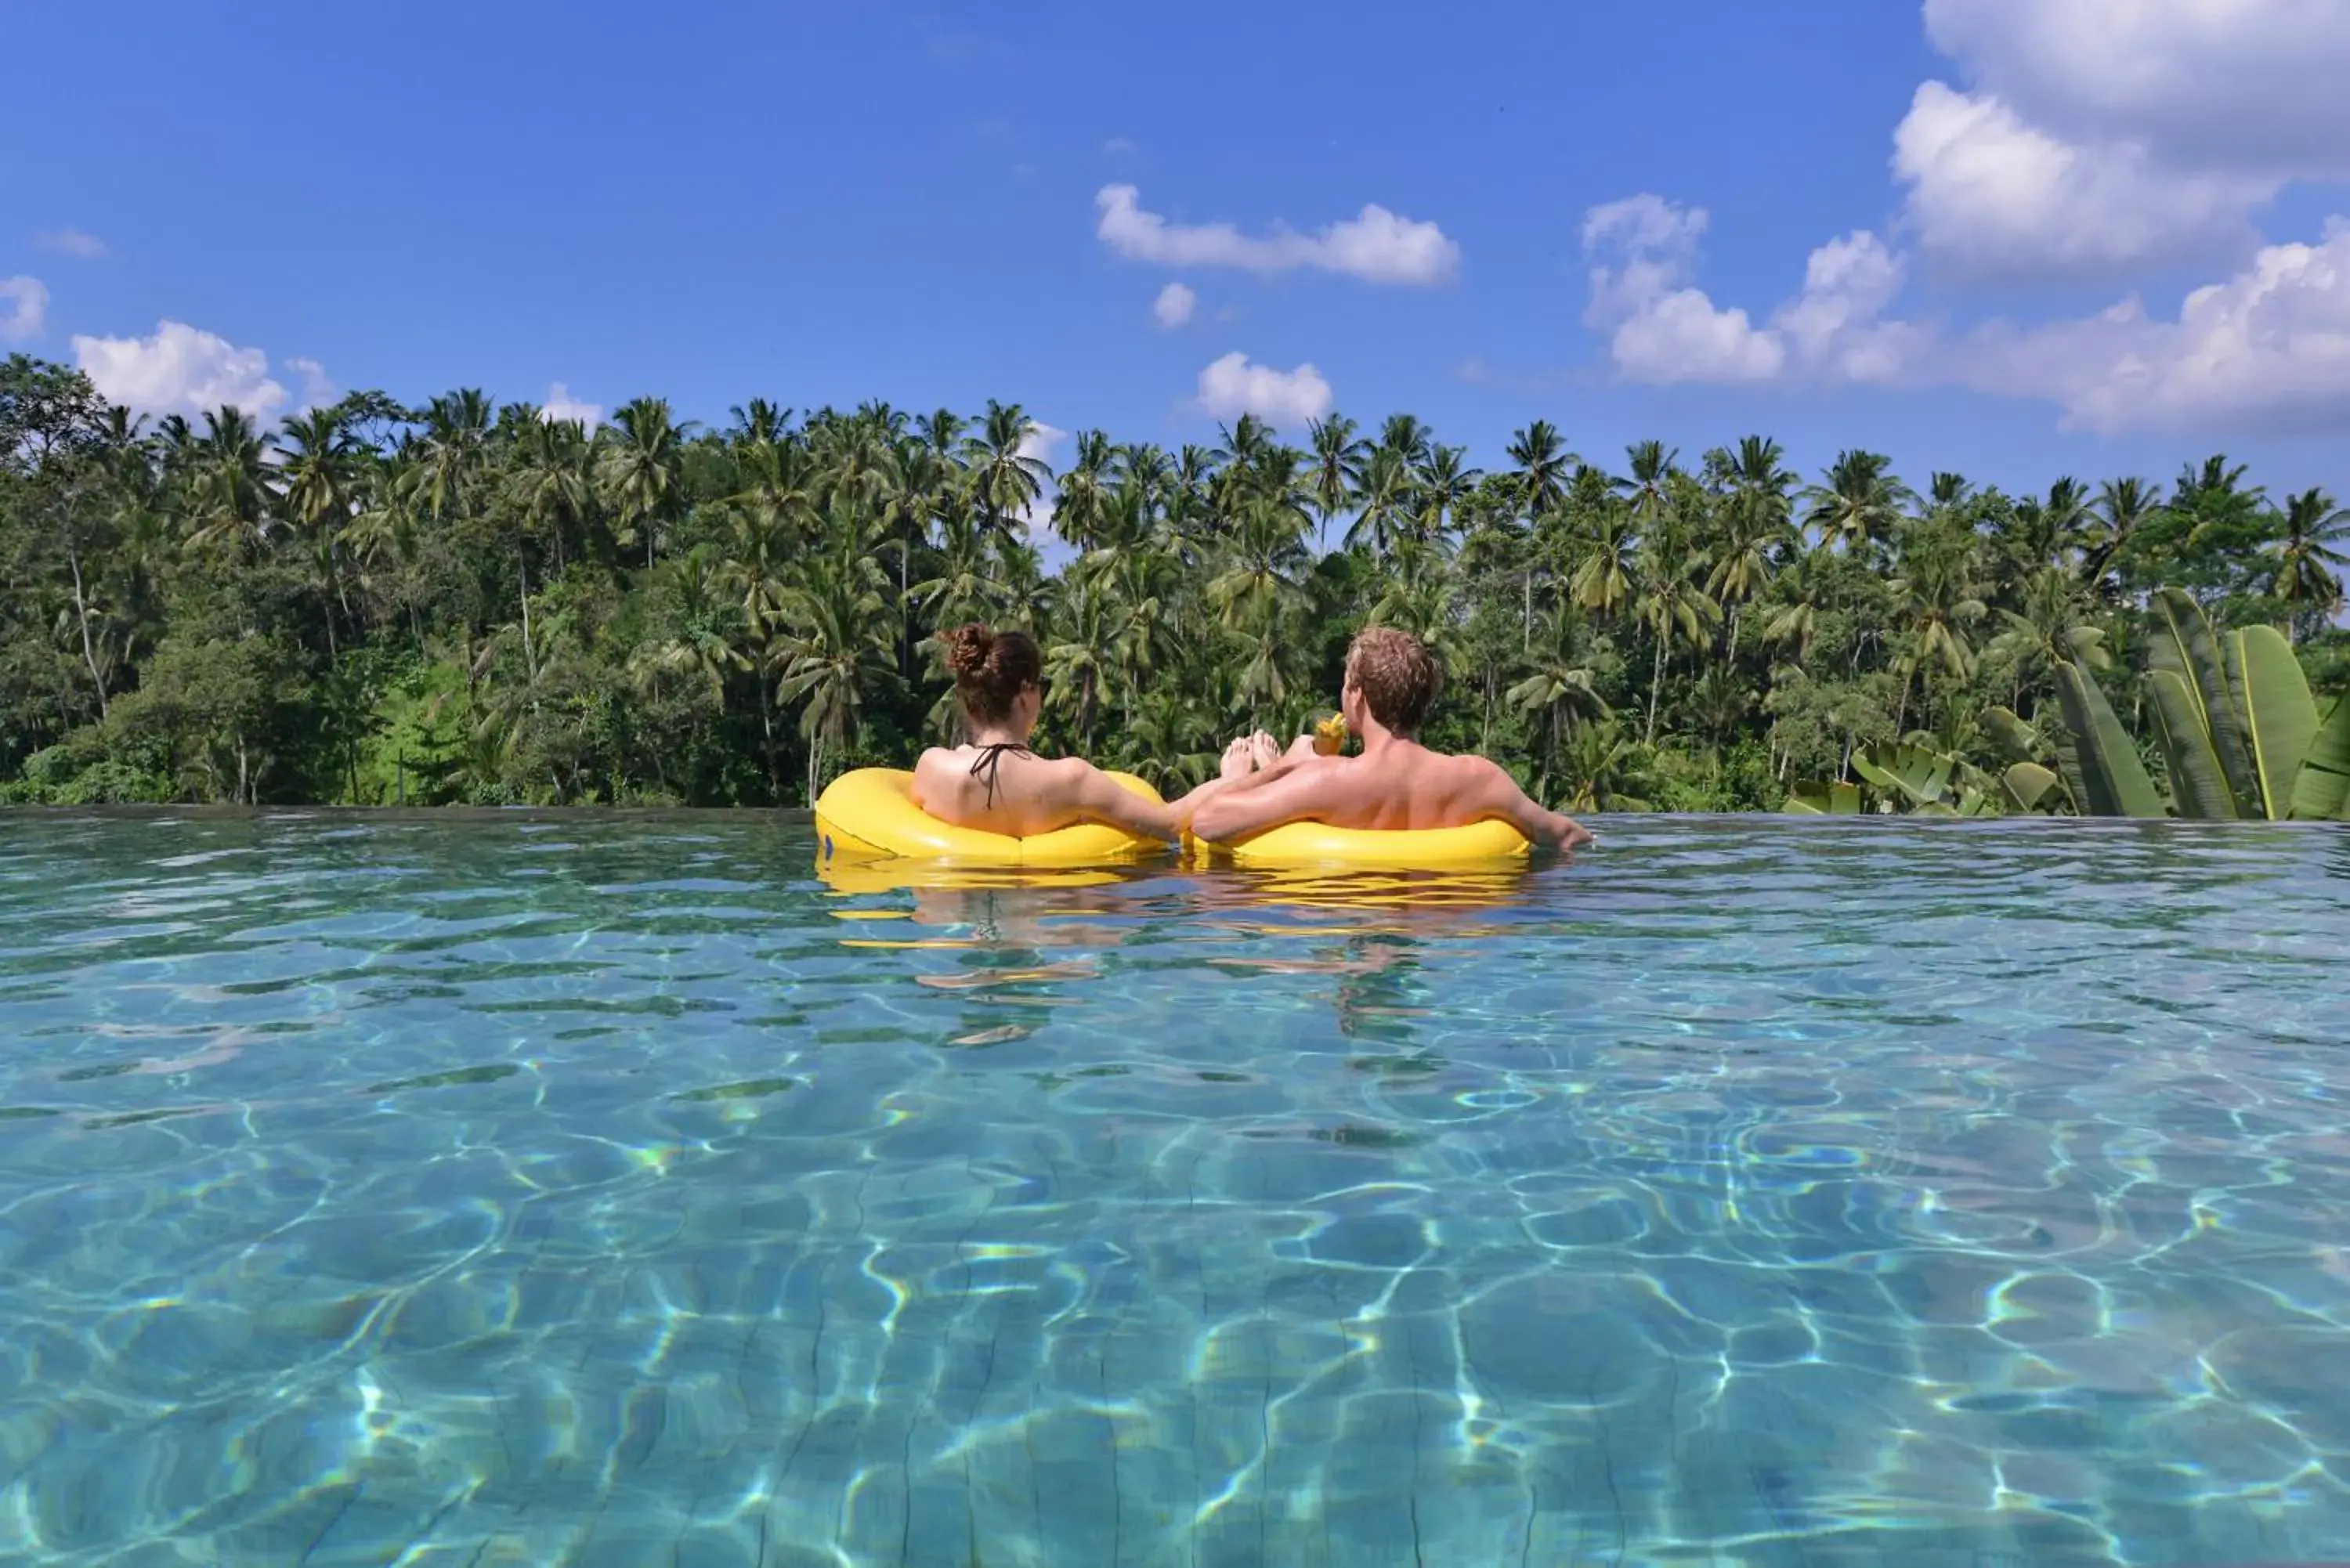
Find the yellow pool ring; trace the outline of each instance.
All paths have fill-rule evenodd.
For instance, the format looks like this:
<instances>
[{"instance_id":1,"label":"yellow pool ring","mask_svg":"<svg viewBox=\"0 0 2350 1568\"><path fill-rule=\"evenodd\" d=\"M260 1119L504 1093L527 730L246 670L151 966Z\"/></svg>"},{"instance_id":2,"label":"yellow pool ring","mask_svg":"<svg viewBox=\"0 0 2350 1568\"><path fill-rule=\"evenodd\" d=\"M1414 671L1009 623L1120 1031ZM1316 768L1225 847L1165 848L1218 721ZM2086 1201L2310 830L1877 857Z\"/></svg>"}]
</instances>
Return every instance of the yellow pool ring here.
<instances>
[{"instance_id":1,"label":"yellow pool ring","mask_svg":"<svg viewBox=\"0 0 2350 1568\"><path fill-rule=\"evenodd\" d=\"M894 857L959 866L1076 867L1132 863L1165 853L1168 844L1104 825L1083 824L1024 838L951 826L919 809L911 800L911 771L863 768L843 775L826 788L815 806L819 866L838 861L866 861ZM1112 773L1107 775L1132 793L1158 804L1162 798L1148 783L1132 775Z\"/></svg>"},{"instance_id":2,"label":"yellow pool ring","mask_svg":"<svg viewBox=\"0 0 2350 1568\"><path fill-rule=\"evenodd\" d=\"M908 891L987 891L1081 888L1116 882L1120 878L1115 869L1104 867L1037 867L965 865L896 857L874 859L823 859L820 844L816 868L817 878L834 894L862 895Z\"/></svg>"},{"instance_id":3,"label":"yellow pool ring","mask_svg":"<svg viewBox=\"0 0 2350 1568\"><path fill-rule=\"evenodd\" d=\"M1500 820L1486 820L1453 828L1414 830L1358 830L1310 822L1289 823L1229 844L1213 844L1187 837L1185 850L1202 864L1254 867L1359 867L1396 870L1506 866L1529 859L1532 845L1516 827Z\"/></svg>"}]
</instances>

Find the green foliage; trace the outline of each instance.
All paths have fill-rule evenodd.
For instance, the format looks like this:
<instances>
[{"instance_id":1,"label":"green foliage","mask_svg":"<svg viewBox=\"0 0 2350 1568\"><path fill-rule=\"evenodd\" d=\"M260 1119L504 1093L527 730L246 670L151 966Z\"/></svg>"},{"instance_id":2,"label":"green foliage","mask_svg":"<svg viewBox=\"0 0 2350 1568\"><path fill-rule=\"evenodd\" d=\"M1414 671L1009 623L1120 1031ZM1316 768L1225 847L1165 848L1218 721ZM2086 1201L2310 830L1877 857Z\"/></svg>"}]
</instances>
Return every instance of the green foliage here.
<instances>
[{"instance_id":1,"label":"green foliage","mask_svg":"<svg viewBox=\"0 0 2350 1568\"><path fill-rule=\"evenodd\" d=\"M2273 820L2288 815L2293 784L2318 729L2318 712L2303 671L2286 639L2270 626L2241 628L2230 635L2230 662L2264 815Z\"/></svg>"},{"instance_id":2,"label":"green foliage","mask_svg":"<svg viewBox=\"0 0 2350 1568\"><path fill-rule=\"evenodd\" d=\"M77 371L18 356L0 366L0 799L64 801L798 805L844 767L907 761L953 722L931 635L974 617L1032 628L1045 649L1049 691L1040 743L1133 769L1170 790L1206 776L1225 737L1250 725L1293 731L1336 699L1347 639L1373 621L1411 628L1442 650L1451 676L1427 738L1495 756L1542 797L1571 810L1776 810L1790 795L1919 811L2074 810L2090 790L2058 688L2066 666L2100 683L2142 731L2181 714L2182 687L2139 681L2141 665L2174 671L2199 712L2229 800L2324 805L2323 767L2287 778L2298 753L2350 763L2293 704L2284 670L2299 655L2329 692L2350 676L2334 616L2345 520L2321 492L2275 506L2222 458L2187 469L2168 492L2134 478L2015 498L1939 474L1919 495L1877 454L1848 451L1806 488L1774 441L1752 435L1690 460L1652 441L1600 467L1541 421L1514 434L1490 472L1406 413L1367 426L1334 414L1291 446L1253 417L1180 452L1078 431L1066 473L1037 461L1018 404L916 416L878 403L804 415L754 398L715 429L654 398L632 400L594 431L462 388L412 408L367 391L268 431L234 409L150 423L108 405Z\"/></svg>"},{"instance_id":3,"label":"green foliage","mask_svg":"<svg viewBox=\"0 0 2350 1568\"><path fill-rule=\"evenodd\" d=\"M2067 728L2073 739L2083 791L2078 803L2084 815L2158 817L2166 813L2131 737L2123 727L2094 675L2074 661L2059 665L2059 698Z\"/></svg>"},{"instance_id":4,"label":"green foliage","mask_svg":"<svg viewBox=\"0 0 2350 1568\"><path fill-rule=\"evenodd\" d=\"M1811 781L1798 784L1790 793L1784 810L1796 815L1854 815L1862 813L1949 817L1970 817L2002 815L2009 804L1999 784L1957 755L1918 743L1907 742L1873 746L1855 753L1850 761L1862 784Z\"/></svg>"},{"instance_id":5,"label":"green foliage","mask_svg":"<svg viewBox=\"0 0 2350 1568\"><path fill-rule=\"evenodd\" d=\"M2342 817L2350 800L2350 701L2339 701L2323 726L2302 664L2282 632L2256 623L2214 638L2201 609L2184 594L2166 589L2154 597L2162 630L2147 680L2152 722L2170 782L2171 809L2183 817L2220 820ZM2118 720L2086 671L2071 663L2062 669L2064 706L2071 751L2085 784L2085 808L2096 815L2158 815L2162 808Z\"/></svg>"}]
</instances>

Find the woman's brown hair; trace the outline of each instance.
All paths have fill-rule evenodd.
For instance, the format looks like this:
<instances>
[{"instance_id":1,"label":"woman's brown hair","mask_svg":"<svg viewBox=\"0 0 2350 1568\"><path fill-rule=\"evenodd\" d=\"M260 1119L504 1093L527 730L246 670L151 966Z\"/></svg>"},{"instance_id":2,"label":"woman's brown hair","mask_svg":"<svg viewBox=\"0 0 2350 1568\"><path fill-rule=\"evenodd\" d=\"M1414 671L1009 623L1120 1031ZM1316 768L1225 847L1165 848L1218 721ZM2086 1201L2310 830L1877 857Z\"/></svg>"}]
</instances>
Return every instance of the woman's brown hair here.
<instances>
[{"instance_id":1,"label":"woman's brown hair","mask_svg":"<svg viewBox=\"0 0 2350 1568\"><path fill-rule=\"evenodd\" d=\"M1042 663L1037 645L1030 636L1016 629L996 632L981 624L973 623L938 632L937 638L943 644L945 665L955 680L957 696L968 719L977 722L1000 722L1010 717L1014 702L1024 689L1041 683Z\"/></svg>"}]
</instances>

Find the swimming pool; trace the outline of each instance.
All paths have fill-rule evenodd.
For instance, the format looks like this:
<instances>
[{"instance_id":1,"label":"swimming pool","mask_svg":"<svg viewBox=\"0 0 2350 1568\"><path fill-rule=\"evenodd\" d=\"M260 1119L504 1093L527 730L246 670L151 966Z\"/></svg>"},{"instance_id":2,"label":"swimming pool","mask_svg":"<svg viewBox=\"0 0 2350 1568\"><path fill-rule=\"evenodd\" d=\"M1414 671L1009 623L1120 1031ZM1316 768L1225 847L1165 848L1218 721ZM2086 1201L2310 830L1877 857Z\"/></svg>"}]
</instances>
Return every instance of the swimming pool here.
<instances>
[{"instance_id":1,"label":"swimming pool","mask_svg":"<svg viewBox=\"0 0 2350 1568\"><path fill-rule=\"evenodd\" d=\"M1613 819L1584 863L1499 881L1311 885L1159 873L1078 887L834 893L814 882L805 823L743 815L162 815L0 816L0 1558L62 1563L886 1564L2240 1563L2350 1554L2350 1062L2345 1059L2350 836L2325 828Z\"/></svg>"}]
</instances>

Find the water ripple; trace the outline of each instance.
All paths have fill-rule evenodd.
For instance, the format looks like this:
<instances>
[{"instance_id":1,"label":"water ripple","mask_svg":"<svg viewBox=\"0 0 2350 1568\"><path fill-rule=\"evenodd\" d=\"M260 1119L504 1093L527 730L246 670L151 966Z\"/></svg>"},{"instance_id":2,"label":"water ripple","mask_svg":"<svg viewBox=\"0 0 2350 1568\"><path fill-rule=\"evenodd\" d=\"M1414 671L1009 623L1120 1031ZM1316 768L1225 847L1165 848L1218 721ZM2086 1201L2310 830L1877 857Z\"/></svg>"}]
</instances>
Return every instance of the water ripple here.
<instances>
[{"instance_id":1,"label":"water ripple","mask_svg":"<svg viewBox=\"0 0 2350 1568\"><path fill-rule=\"evenodd\" d=\"M2350 1072L2340 1063L2350 836L2308 827L1625 820L1584 864L1510 877L1128 876L1090 886L836 892L816 880L805 822L751 815L124 812L11 815L0 849L0 1559L87 1563L1328 1564L2241 1564L2350 1556Z\"/></svg>"}]
</instances>

